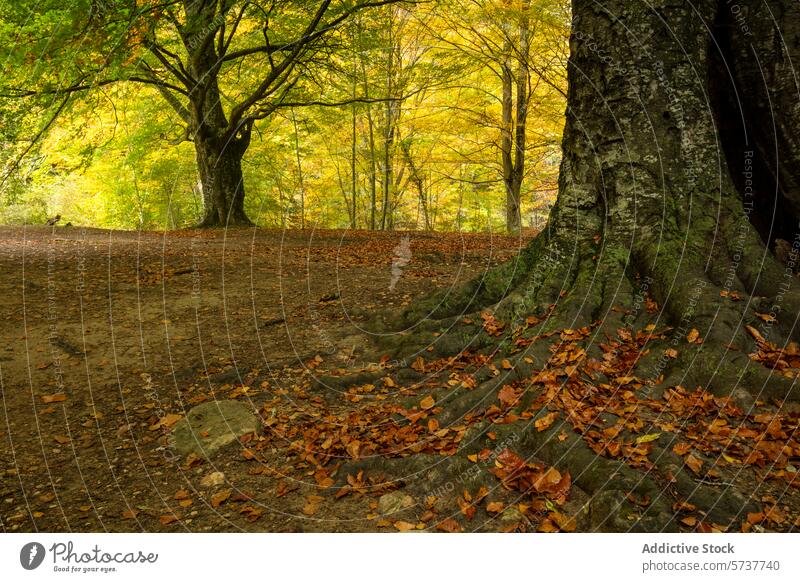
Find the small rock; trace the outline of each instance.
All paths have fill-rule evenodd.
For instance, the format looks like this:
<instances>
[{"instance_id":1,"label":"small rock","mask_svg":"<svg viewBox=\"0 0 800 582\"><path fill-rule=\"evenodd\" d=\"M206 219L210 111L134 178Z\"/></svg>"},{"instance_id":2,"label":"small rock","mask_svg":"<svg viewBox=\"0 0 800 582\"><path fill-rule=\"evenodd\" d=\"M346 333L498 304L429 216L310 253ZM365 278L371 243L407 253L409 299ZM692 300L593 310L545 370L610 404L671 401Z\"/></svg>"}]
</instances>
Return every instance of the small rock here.
<instances>
[{"instance_id":1,"label":"small rock","mask_svg":"<svg viewBox=\"0 0 800 582\"><path fill-rule=\"evenodd\" d=\"M201 487L208 488L212 488L220 485L225 482L225 476L223 472L218 471L207 474L200 482Z\"/></svg>"},{"instance_id":2,"label":"small rock","mask_svg":"<svg viewBox=\"0 0 800 582\"><path fill-rule=\"evenodd\" d=\"M378 507L379 512L384 515L389 515L406 509L415 505L414 499L410 496L399 491L394 491L385 494L379 498Z\"/></svg>"},{"instance_id":3,"label":"small rock","mask_svg":"<svg viewBox=\"0 0 800 582\"><path fill-rule=\"evenodd\" d=\"M246 434L256 432L259 427L258 419L248 406L242 403L230 400L223 400L204 403L191 409L186 416L175 424L171 437L171 444L180 455L187 456L193 453L202 458L209 456Z\"/></svg>"}]
</instances>

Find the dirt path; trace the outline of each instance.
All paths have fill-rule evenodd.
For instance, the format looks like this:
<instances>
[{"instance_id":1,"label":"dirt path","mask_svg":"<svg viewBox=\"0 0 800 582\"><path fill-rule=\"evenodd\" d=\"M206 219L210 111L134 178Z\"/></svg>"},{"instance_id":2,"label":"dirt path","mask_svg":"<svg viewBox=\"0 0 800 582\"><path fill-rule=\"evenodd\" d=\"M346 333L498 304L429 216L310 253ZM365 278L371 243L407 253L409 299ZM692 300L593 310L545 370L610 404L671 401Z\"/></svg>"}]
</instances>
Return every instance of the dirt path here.
<instances>
[{"instance_id":1,"label":"dirt path","mask_svg":"<svg viewBox=\"0 0 800 582\"><path fill-rule=\"evenodd\" d=\"M458 285L516 252L525 241L501 236L409 233L406 246L402 233L241 231L222 232L134 233L75 228L16 228L0 227L0 384L3 398L0 426L0 525L3 531L367 531L385 528L374 517L375 497L353 495L309 511L308 497L318 489L313 475L280 477L287 471L284 452L274 447L255 468L234 449L209 463L187 463L173 458L165 442L168 420L196 404L215 398L235 398L253 403L255 409L306 380L314 373L303 364L319 355L326 368L363 369L369 337L359 327L365 313L386 307L400 307L434 288ZM212 499L216 491L200 487L200 481L213 471L223 471L233 495L223 502Z\"/></svg>"}]
</instances>

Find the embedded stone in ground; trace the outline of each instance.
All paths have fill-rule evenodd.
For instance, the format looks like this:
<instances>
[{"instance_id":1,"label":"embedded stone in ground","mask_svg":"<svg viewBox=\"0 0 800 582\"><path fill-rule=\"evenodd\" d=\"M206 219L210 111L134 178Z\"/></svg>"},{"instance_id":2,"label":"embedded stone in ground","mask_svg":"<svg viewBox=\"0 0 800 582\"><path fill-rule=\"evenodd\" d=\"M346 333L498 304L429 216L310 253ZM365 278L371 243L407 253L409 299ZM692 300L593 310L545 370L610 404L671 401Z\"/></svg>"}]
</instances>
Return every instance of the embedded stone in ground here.
<instances>
[{"instance_id":1,"label":"embedded stone in ground","mask_svg":"<svg viewBox=\"0 0 800 582\"><path fill-rule=\"evenodd\" d=\"M239 402L228 400L223 400L204 403L193 408L188 412L185 418L176 423L173 429L171 441L177 453L183 456L193 453L201 457L208 457L231 443L235 442L241 436L258 431L259 420L249 407Z\"/></svg>"}]
</instances>

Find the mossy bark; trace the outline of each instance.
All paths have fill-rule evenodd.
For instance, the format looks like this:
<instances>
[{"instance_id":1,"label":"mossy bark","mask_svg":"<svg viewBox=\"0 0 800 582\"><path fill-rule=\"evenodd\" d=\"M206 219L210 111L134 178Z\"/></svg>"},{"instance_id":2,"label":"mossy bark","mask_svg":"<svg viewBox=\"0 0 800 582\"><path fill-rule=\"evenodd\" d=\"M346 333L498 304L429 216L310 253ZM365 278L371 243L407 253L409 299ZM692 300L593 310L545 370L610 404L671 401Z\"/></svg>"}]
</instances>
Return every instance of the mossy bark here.
<instances>
[{"instance_id":1,"label":"mossy bark","mask_svg":"<svg viewBox=\"0 0 800 582\"><path fill-rule=\"evenodd\" d=\"M798 400L800 393L791 381L749 360L756 343L745 327L751 325L779 347L799 336L800 288L793 272L778 261L769 249L778 234L800 247L795 181L800 164L787 164L800 154L794 143L800 133L796 85L787 82L794 42L781 45L778 26L785 25L792 40L798 35L788 14L798 11L786 1L765 3L779 16L769 21L767 9L751 9L754 42L742 38L742 22L725 1L644 3L616 0L601 3L573 0L573 23L568 71L569 89L558 197L546 229L512 260L457 289L449 289L420 302L400 316L381 323L384 339L402 361L469 350L487 352L510 360L500 374L479 379L474 390L442 388L435 401L446 401L438 417L443 427L494 401L502 385L530 377L530 368L542 368L551 354L548 342L535 342L524 350L515 349L514 340L560 329L591 327L585 350L595 358L602 357L596 344L622 329L671 326L669 345L680 344L680 355L664 360L653 349L633 362L630 373L654 379L648 390L680 385L732 396L747 411L758 400ZM655 473L636 476L577 446L574 435L562 443L554 432L571 433L566 425L540 434L528 423L524 429L512 424L502 430L521 431L520 454L547 458L569 471L585 465L579 485L593 497L590 510L607 520L589 527L614 530L675 528L667 504L655 502L650 515L634 516L619 487L632 478L642 491L656 492L659 471L676 477L676 486L722 523L734 524L750 506L732 488L723 492L697 483L664 448L658 450ZM506 326L501 334L489 335L479 315L487 311ZM776 63L758 69L747 58ZM765 325L763 313L774 313L777 321ZM781 110L768 106L771 99L783 103ZM780 213L781 229L771 227ZM624 479L609 478L619 469ZM747 132L747 143L736 133ZM686 341L697 334L703 341Z\"/></svg>"},{"instance_id":2,"label":"mossy bark","mask_svg":"<svg viewBox=\"0 0 800 582\"><path fill-rule=\"evenodd\" d=\"M768 150L762 128L775 126L787 151L780 159L800 155L791 141L800 131L796 105L783 112L765 108L766 95L753 90L752 67L736 66L745 56L737 44L740 21L731 22L731 8L724 2L683 3L593 2L574 0L568 72L569 90L558 198L547 227L519 256L459 289L451 289L420 302L391 325L402 330L394 339L396 350L408 356L415 346L427 348L430 338L424 330L440 332L434 343L440 354L488 344L479 326L462 324L481 310L490 309L512 329L529 315L550 314L541 328L579 327L602 319L604 328L670 324L681 337L696 328L705 344L691 347L692 357L675 362L663 372L721 393L748 392L778 397L797 398L786 379L773 376L745 357L756 345L744 326L758 327L768 340L780 346L799 336L800 288L796 277L770 252L770 231L760 229L765 203L753 204L753 190L763 199L775 184L773 175L753 175L755 152ZM725 146L724 137L733 142L729 112L721 95L726 91L744 96L738 117L759 128L750 134L751 150ZM779 181L788 192L772 194L782 219L795 222L790 241L800 237L792 197L798 194L789 178ZM768 53L768 41L759 43L760 59L791 57L788 47ZM659 312L650 313L642 307L644 294L658 302ZM779 165L773 174L794 177L800 165L789 168ZM774 39L778 30L767 36L768 26L759 12L758 33ZM756 313L776 313L776 323L766 326ZM785 81L775 94L788 101Z\"/></svg>"}]
</instances>

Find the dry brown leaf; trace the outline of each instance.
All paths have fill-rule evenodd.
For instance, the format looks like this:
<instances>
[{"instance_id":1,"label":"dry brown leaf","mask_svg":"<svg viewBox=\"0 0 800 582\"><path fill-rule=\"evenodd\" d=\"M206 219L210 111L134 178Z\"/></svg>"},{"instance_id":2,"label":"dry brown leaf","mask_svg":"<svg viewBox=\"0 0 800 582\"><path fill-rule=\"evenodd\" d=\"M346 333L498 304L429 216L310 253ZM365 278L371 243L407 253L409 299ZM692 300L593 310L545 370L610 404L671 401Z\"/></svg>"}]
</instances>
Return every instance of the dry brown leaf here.
<instances>
[{"instance_id":1,"label":"dry brown leaf","mask_svg":"<svg viewBox=\"0 0 800 582\"><path fill-rule=\"evenodd\" d=\"M441 522L436 525L436 529L440 531L451 533L457 533L462 531L460 524L455 520L451 518L447 518Z\"/></svg>"},{"instance_id":2,"label":"dry brown leaf","mask_svg":"<svg viewBox=\"0 0 800 582\"><path fill-rule=\"evenodd\" d=\"M211 498L211 504L213 508L217 508L223 503L228 500L232 493L232 489L227 489L214 494Z\"/></svg>"},{"instance_id":3,"label":"dry brown leaf","mask_svg":"<svg viewBox=\"0 0 800 582\"><path fill-rule=\"evenodd\" d=\"M495 501L493 502L489 502L486 507L486 511L493 514L500 513L504 510L504 503L500 501Z\"/></svg>"},{"instance_id":4,"label":"dry brown leaf","mask_svg":"<svg viewBox=\"0 0 800 582\"><path fill-rule=\"evenodd\" d=\"M552 412L535 421L534 424L538 432L541 432L548 429L553 423L555 421L559 414L558 412Z\"/></svg>"},{"instance_id":5,"label":"dry brown leaf","mask_svg":"<svg viewBox=\"0 0 800 582\"><path fill-rule=\"evenodd\" d=\"M688 467L696 474L699 474L702 468L703 463L702 460L691 454L686 457L685 462Z\"/></svg>"},{"instance_id":6,"label":"dry brown leaf","mask_svg":"<svg viewBox=\"0 0 800 582\"><path fill-rule=\"evenodd\" d=\"M41 396L42 403L48 404L52 403L63 402L67 400L67 395L64 393L58 393L50 395L45 395Z\"/></svg>"},{"instance_id":7,"label":"dry brown leaf","mask_svg":"<svg viewBox=\"0 0 800 582\"><path fill-rule=\"evenodd\" d=\"M561 531L568 532L574 532L577 524L574 516L570 516L556 511L551 511L548 517L558 526Z\"/></svg>"},{"instance_id":8,"label":"dry brown leaf","mask_svg":"<svg viewBox=\"0 0 800 582\"><path fill-rule=\"evenodd\" d=\"M168 525L172 523L180 520L180 516L175 514L171 514L165 515L160 516L159 520L162 525Z\"/></svg>"}]
</instances>

